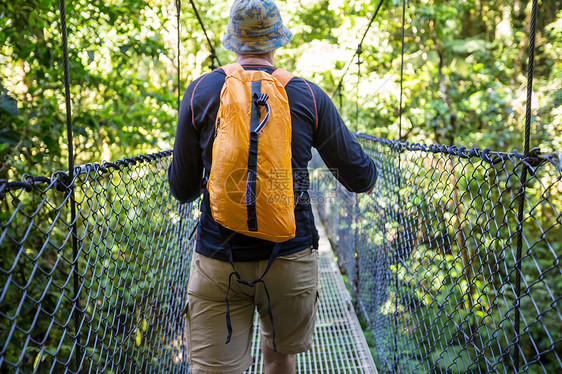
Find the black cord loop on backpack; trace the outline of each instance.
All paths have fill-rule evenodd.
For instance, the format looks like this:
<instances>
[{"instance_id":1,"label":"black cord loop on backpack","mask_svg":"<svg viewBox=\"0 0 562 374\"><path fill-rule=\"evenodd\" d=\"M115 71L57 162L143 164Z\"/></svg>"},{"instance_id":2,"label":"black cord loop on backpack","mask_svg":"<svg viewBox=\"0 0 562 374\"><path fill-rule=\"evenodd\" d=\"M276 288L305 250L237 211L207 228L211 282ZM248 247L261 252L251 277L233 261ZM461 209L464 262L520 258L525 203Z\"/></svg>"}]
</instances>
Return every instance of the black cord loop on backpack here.
<instances>
[{"instance_id":1,"label":"black cord loop on backpack","mask_svg":"<svg viewBox=\"0 0 562 374\"><path fill-rule=\"evenodd\" d=\"M255 130L252 130L252 132L259 133L263 128L269 119L270 117L270 107L268 102L269 96L268 94L264 93L259 93L258 95L257 91L255 94L254 92L254 102L257 107L262 106L266 107L266 114L264 118L259 124Z\"/></svg>"}]
</instances>

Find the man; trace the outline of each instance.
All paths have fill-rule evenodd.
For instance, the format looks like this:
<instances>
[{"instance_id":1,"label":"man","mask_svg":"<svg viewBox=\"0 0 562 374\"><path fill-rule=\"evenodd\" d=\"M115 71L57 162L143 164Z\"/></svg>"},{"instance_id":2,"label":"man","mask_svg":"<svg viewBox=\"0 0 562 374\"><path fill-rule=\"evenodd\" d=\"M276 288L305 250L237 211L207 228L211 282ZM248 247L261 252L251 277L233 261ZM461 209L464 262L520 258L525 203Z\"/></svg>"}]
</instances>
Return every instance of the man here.
<instances>
[{"instance_id":1,"label":"man","mask_svg":"<svg viewBox=\"0 0 562 374\"><path fill-rule=\"evenodd\" d=\"M169 171L169 181L172 194L182 202L194 201L203 190L203 197L189 284L187 313L188 359L191 373L242 373L252 364L250 349L254 309L257 307L261 323L262 350L266 373L295 373L295 354L311 349L318 293L318 257L317 250L318 235L315 227L308 195L309 181L307 166L312 156L311 148L315 147L338 180L351 192L365 192L373 189L377 175L375 166L345 126L330 98L317 86L299 77L293 77L285 87L291 112L292 134L291 143L294 193L298 198L295 204L296 234L294 238L282 243L280 252L263 278L269 291L261 283L252 287L236 282L229 286L229 274L233 271L223 245L220 226L213 220L210 210L209 193L205 186L212 163L211 157L221 90L227 76L220 68L197 79L189 85L182 100L177 128L173 158ZM236 53L236 61L246 70L261 70L270 74L274 72L274 54L276 49L288 43L293 35L283 24L279 11L273 0L236 0L231 9L227 34L223 40L224 47ZM263 273L275 243L235 233L229 241L237 271L245 279L255 279ZM226 345L227 327L225 321L227 291L233 339ZM268 318L270 309L274 323Z\"/></svg>"}]
</instances>

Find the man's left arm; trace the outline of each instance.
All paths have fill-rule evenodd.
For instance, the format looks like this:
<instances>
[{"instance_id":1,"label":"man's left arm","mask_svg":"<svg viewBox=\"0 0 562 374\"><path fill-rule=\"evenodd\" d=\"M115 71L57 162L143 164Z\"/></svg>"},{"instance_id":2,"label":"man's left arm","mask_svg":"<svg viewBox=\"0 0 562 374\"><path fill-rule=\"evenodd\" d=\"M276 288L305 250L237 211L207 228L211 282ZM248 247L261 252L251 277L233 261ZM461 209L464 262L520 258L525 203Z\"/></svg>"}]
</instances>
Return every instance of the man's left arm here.
<instances>
[{"instance_id":1,"label":"man's left arm","mask_svg":"<svg viewBox=\"0 0 562 374\"><path fill-rule=\"evenodd\" d=\"M315 96L318 107L319 123L314 135L313 145L318 151L323 160L337 179L351 192L361 193L365 192L370 193L374 188L378 175L375 163L364 151L354 136L346 126L332 101L327 94L315 85L311 85L316 92Z\"/></svg>"},{"instance_id":2,"label":"man's left arm","mask_svg":"<svg viewBox=\"0 0 562 374\"><path fill-rule=\"evenodd\" d=\"M174 197L181 202L190 202L195 200L200 195L201 187L201 181L203 170L203 165L199 143L200 132L195 129L192 123L191 102L191 94L192 90L189 86L184 95L180 108L173 152L173 158L168 171L168 180L171 192Z\"/></svg>"}]
</instances>

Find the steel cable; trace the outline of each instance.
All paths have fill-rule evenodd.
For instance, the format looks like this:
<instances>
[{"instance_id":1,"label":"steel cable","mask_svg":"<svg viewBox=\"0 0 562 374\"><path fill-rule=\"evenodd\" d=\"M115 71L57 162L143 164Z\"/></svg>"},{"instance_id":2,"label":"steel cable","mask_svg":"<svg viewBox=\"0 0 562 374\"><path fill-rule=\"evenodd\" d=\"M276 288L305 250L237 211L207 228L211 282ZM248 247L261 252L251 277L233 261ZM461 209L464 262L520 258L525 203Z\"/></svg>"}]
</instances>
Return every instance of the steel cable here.
<instances>
[{"instance_id":1,"label":"steel cable","mask_svg":"<svg viewBox=\"0 0 562 374\"><path fill-rule=\"evenodd\" d=\"M180 22L181 12L181 0L176 0L176 8L177 14L176 12L177 24L177 108L179 113L181 101L181 67L180 63L181 63L180 59L181 49L181 26Z\"/></svg>"},{"instance_id":2,"label":"steel cable","mask_svg":"<svg viewBox=\"0 0 562 374\"><path fill-rule=\"evenodd\" d=\"M400 87L399 110L399 140L402 141L402 117L403 107L402 103L403 97L403 75L404 59L405 37L405 14L406 4L405 0L403 0L402 5L402 13L401 36L401 52L400 75Z\"/></svg>"},{"instance_id":3,"label":"steel cable","mask_svg":"<svg viewBox=\"0 0 562 374\"><path fill-rule=\"evenodd\" d=\"M68 183L66 192L69 196L71 220L70 231L71 229L72 253L72 259L71 263L73 278L73 289L75 344L76 351L75 360L75 368L76 372L80 372L81 362L80 323L81 318L80 297L79 291L80 287L80 278L78 266L78 257L79 259L76 219L76 211L75 194L73 186L74 174L74 154L72 124L72 113L70 93L70 84L69 61L67 30L65 0L59 0L59 6L61 27L63 58L64 76L65 105L66 111L66 124L68 155Z\"/></svg>"},{"instance_id":4,"label":"steel cable","mask_svg":"<svg viewBox=\"0 0 562 374\"><path fill-rule=\"evenodd\" d=\"M522 167L520 180L521 186L518 193L518 207L517 218L518 222L516 240L517 249L516 249L515 272L515 296L516 294L515 307L514 325L515 335L513 341L513 359L516 372L519 372L520 342L521 290L521 269L523 238L523 220L524 216L527 176L527 166L522 163ZM523 157L529 157L532 114L531 108L532 104L533 78L534 57L536 30L536 24L538 4L538 0L533 0L532 4L531 19L529 35L528 69L527 78L527 91L525 121L524 136L524 150Z\"/></svg>"},{"instance_id":5,"label":"steel cable","mask_svg":"<svg viewBox=\"0 0 562 374\"><path fill-rule=\"evenodd\" d=\"M397 251L396 258L398 267L400 263L402 248L403 233L402 206L401 189L402 191L402 151L399 147L397 156L398 166L397 170L398 188L396 189L397 197L397 216L396 225L397 241L395 248ZM402 108L403 86L404 47L405 43L404 35L405 33L405 18L406 2L403 0L402 5L401 41L401 52L400 75L399 121L399 134L398 141L402 143ZM398 312L399 298L395 296L394 303L395 311L393 320L395 332L394 337L394 346L393 369L395 372L399 372L398 333ZM399 288L398 269L397 268L395 274L395 288L397 292Z\"/></svg>"},{"instance_id":6,"label":"steel cable","mask_svg":"<svg viewBox=\"0 0 562 374\"><path fill-rule=\"evenodd\" d=\"M191 5L193 10L200 25L204 33L204 35L207 41L209 48L211 52L210 59L211 57L211 68L213 69L217 67L214 63L216 59L218 66L222 66L222 65L217 55L213 45L208 35L207 30L200 16L195 3L194 0L190 0Z\"/></svg>"},{"instance_id":7,"label":"steel cable","mask_svg":"<svg viewBox=\"0 0 562 374\"><path fill-rule=\"evenodd\" d=\"M362 46L365 39L371 27L373 22L377 15L384 1L385 0L379 0L376 8L371 17L367 27L364 32L362 37L356 49L354 54L346 65L347 66L336 87L336 92L342 88L343 81L349 70L352 64L355 57L360 53L362 53ZM332 99L334 97L332 94Z\"/></svg>"}]
</instances>

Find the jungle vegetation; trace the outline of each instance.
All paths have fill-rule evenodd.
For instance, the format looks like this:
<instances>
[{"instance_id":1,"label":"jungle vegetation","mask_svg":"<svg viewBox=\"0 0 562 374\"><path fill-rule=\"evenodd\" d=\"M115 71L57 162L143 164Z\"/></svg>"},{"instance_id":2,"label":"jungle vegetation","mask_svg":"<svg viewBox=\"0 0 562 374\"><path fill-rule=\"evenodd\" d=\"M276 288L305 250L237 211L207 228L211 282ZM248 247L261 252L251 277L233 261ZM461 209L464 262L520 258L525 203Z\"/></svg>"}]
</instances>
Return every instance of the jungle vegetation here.
<instances>
[{"instance_id":1,"label":"jungle vegetation","mask_svg":"<svg viewBox=\"0 0 562 374\"><path fill-rule=\"evenodd\" d=\"M502 151L521 150L525 99L528 36L531 1L469 0L458 2L425 0L417 2L409 1L406 15L404 85L404 137L411 141L485 147ZM172 148L176 110L176 11L174 1L113 0L98 3L80 0L67 5L73 121L77 164ZM17 179L23 173L42 175L67 167L61 37L57 2L50 0L4 2L0 12L0 179ZM316 83L332 94L351 57L376 5L376 1L280 0L285 22L295 35L292 42L277 53L277 64ZM353 63L343 82L343 115L352 129L383 137L397 138L398 97L401 20L401 1L386 1L363 45L361 80L357 79L357 65ZM540 0L539 4L533 109L533 146L540 146L546 151L562 148L562 112L562 24L559 0ZM181 86L184 90L190 81L210 70L209 50L203 33L188 3L184 3L181 15L180 41ZM229 13L229 1L201 2L197 4L221 63L233 62L234 55L220 46ZM359 103L359 120L355 121L355 101Z\"/></svg>"}]
</instances>

